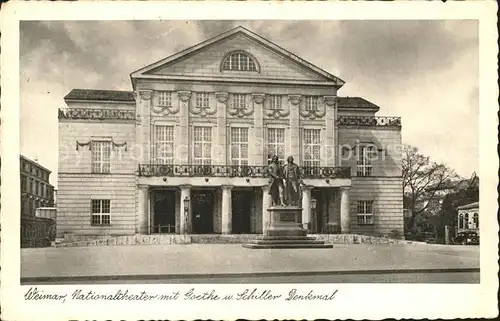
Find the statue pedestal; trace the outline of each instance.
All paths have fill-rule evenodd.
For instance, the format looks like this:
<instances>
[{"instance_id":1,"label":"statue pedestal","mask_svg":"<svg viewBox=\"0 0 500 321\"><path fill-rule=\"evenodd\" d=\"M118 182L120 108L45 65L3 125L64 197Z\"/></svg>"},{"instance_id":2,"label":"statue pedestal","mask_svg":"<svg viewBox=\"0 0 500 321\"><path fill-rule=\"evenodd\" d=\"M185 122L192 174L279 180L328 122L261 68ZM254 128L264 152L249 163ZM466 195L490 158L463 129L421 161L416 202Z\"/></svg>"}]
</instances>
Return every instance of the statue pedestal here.
<instances>
[{"instance_id":1,"label":"statue pedestal","mask_svg":"<svg viewBox=\"0 0 500 321\"><path fill-rule=\"evenodd\" d=\"M307 231L302 226L302 208L298 206L273 206L268 209L270 216L270 225L264 231L263 235L258 237L249 244L243 244L243 247L254 249L274 249L325 248L332 248L333 244L325 244L324 242L313 237L307 237Z\"/></svg>"},{"instance_id":2,"label":"statue pedestal","mask_svg":"<svg viewBox=\"0 0 500 321\"><path fill-rule=\"evenodd\" d=\"M270 224L268 228L264 231L264 235L269 236L306 236L307 232L302 226L302 208L297 206L274 206L267 209L270 215Z\"/></svg>"}]
</instances>

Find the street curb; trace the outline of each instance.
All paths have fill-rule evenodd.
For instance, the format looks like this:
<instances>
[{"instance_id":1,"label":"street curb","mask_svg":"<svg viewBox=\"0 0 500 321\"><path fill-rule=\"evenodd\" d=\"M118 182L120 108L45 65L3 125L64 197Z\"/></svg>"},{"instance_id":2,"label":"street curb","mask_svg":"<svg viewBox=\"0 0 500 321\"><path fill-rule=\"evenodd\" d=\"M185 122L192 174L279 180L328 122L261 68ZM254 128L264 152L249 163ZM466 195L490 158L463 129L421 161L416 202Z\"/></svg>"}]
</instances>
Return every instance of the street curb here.
<instances>
[{"instance_id":1,"label":"street curb","mask_svg":"<svg viewBox=\"0 0 500 321\"><path fill-rule=\"evenodd\" d=\"M481 268L445 268L443 269L397 269L375 270L318 271L276 272L237 273L223 273L201 274L156 274L134 275L116 275L76 276L21 277L20 281L21 285L28 285L34 283L45 283L74 282L76 285L78 282L99 281L109 281L154 280L177 279L198 279L252 277L258 278L261 277L292 276L351 275L389 274L433 273L479 273Z\"/></svg>"}]
</instances>

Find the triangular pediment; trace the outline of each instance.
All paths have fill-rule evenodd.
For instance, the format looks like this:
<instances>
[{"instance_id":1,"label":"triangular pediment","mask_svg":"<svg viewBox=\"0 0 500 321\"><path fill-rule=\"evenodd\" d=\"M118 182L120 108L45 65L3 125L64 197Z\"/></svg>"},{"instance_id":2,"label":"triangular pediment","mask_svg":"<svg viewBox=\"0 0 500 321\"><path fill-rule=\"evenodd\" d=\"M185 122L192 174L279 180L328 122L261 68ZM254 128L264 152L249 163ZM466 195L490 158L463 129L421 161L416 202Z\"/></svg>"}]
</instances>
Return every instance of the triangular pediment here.
<instances>
[{"instance_id":1,"label":"triangular pediment","mask_svg":"<svg viewBox=\"0 0 500 321\"><path fill-rule=\"evenodd\" d=\"M132 73L132 78L158 78L169 77L206 78L237 81L239 79L281 81L300 81L314 83L330 84L337 87L342 87L344 81L317 67L260 36L242 27L238 27L215 37L210 39ZM222 63L230 54L236 52L247 54L255 62L256 68L251 71L225 70Z\"/></svg>"}]
</instances>

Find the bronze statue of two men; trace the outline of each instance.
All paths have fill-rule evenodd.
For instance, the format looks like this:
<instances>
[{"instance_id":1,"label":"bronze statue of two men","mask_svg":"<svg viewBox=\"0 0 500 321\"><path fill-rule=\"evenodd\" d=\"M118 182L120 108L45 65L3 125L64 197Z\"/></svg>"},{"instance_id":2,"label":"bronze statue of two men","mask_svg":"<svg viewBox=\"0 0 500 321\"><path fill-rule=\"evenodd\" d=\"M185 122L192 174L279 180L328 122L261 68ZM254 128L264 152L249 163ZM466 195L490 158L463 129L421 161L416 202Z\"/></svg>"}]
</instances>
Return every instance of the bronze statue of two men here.
<instances>
[{"instance_id":1,"label":"bronze statue of two men","mask_svg":"<svg viewBox=\"0 0 500 321\"><path fill-rule=\"evenodd\" d=\"M271 164L269 166L268 171L270 176L269 193L271 196L272 202L272 206L301 206L301 191L300 186L302 182L299 165L295 164L292 156L287 157L287 164L282 167L279 163L279 159L277 156L273 156Z\"/></svg>"}]
</instances>

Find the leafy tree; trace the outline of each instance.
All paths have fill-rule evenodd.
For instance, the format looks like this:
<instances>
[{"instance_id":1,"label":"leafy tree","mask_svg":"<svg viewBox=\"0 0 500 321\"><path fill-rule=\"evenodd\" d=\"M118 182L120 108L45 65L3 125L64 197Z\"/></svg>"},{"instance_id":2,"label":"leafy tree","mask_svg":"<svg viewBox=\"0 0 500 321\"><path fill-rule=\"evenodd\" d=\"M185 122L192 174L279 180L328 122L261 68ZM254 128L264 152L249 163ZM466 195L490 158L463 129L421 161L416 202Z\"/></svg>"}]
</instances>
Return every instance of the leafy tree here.
<instances>
[{"instance_id":1,"label":"leafy tree","mask_svg":"<svg viewBox=\"0 0 500 321\"><path fill-rule=\"evenodd\" d=\"M454 171L445 165L431 162L430 158L423 155L414 146L405 145L403 149L402 169L404 198L406 207L411 214L407 222L407 228L411 230L414 225L416 217L436 204L442 196L439 191L448 186L460 177Z\"/></svg>"}]
</instances>

